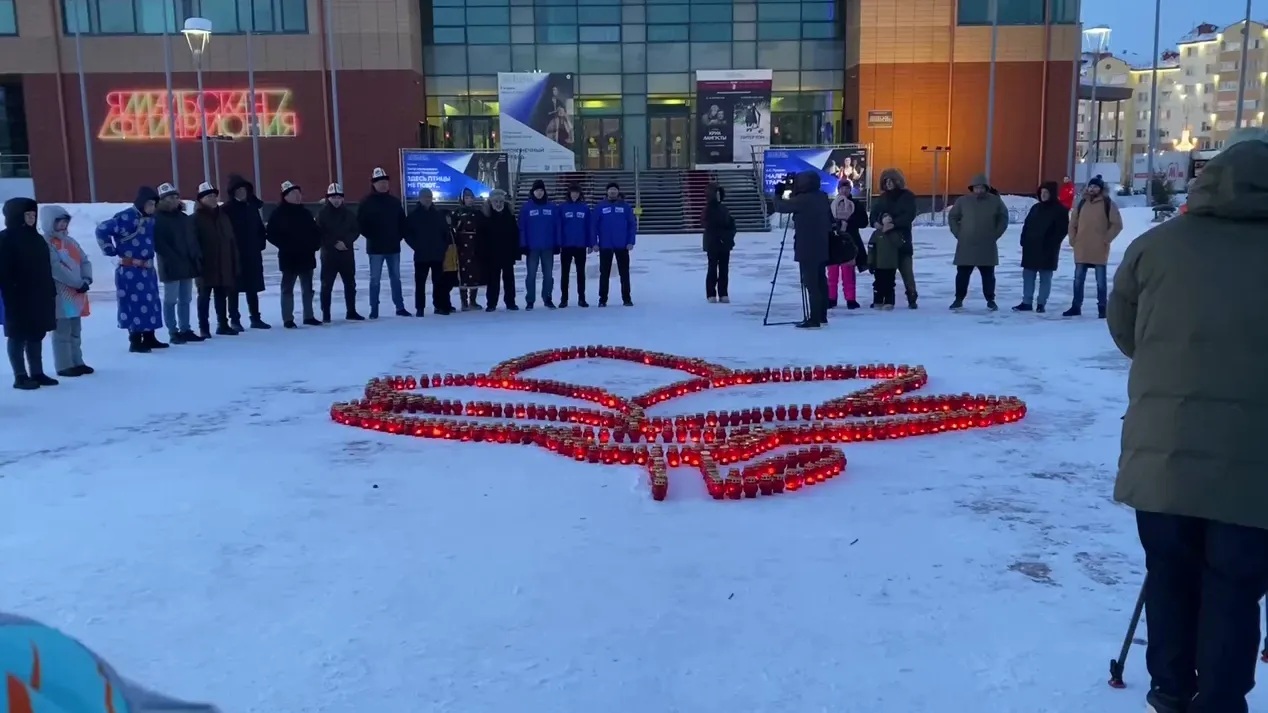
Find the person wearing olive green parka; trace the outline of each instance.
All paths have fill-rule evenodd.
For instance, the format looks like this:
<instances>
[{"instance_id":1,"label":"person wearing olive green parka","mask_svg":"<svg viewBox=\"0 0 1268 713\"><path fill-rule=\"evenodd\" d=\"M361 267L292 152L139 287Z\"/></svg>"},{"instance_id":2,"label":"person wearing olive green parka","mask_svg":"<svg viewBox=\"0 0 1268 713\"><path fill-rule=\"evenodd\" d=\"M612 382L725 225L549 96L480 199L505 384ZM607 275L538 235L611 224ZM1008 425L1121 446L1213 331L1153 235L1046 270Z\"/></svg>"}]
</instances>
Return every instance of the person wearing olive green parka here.
<instances>
[{"instance_id":1,"label":"person wearing olive green parka","mask_svg":"<svg viewBox=\"0 0 1268 713\"><path fill-rule=\"evenodd\" d=\"M1115 344L1131 361L1115 499L1134 508L1147 571L1144 605L1149 617L1148 668L1153 681L1147 700L1157 713L1246 713L1246 696L1253 687L1259 643L1259 602L1268 587L1268 352L1268 131L1249 129L1236 133L1222 153L1208 163L1188 196L1189 211L1142 234L1127 249L1115 275L1108 303L1108 327Z\"/></svg>"}]
</instances>

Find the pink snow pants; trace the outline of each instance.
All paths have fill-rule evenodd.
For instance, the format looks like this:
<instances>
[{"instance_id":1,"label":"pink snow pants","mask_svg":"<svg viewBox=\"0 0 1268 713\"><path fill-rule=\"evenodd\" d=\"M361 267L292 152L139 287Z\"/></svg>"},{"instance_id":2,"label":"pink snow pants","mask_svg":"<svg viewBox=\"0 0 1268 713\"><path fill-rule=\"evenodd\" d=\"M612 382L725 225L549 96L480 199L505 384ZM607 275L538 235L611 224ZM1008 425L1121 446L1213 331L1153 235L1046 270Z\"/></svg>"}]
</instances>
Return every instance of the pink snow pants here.
<instances>
[{"instance_id":1,"label":"pink snow pants","mask_svg":"<svg viewBox=\"0 0 1268 713\"><path fill-rule=\"evenodd\" d=\"M856 274L854 260L840 265L829 265L827 269L828 283L828 298L835 302L838 298L838 281L840 282L846 301L856 301Z\"/></svg>"}]
</instances>

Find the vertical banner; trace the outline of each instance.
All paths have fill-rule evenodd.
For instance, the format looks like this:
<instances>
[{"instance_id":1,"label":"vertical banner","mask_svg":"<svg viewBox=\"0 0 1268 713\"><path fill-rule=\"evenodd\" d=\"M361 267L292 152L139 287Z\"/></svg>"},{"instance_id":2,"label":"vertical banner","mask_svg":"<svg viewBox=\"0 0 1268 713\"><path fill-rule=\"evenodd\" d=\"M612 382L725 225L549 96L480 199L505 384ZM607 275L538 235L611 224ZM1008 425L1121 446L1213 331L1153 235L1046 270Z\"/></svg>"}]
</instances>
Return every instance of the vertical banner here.
<instances>
[{"instance_id":1,"label":"vertical banner","mask_svg":"<svg viewBox=\"0 0 1268 713\"><path fill-rule=\"evenodd\" d=\"M744 168L752 165L754 155L770 145L772 70L698 70L696 74L696 163L698 169L721 168Z\"/></svg>"},{"instance_id":2,"label":"vertical banner","mask_svg":"<svg viewBox=\"0 0 1268 713\"><path fill-rule=\"evenodd\" d=\"M459 201L464 189L470 189L478 200L485 198L497 187L512 193L508 171L508 160L506 152L402 149L400 153L400 172L402 187L402 196L406 203L416 202L422 189L431 189L435 201Z\"/></svg>"},{"instance_id":3,"label":"vertical banner","mask_svg":"<svg viewBox=\"0 0 1268 713\"><path fill-rule=\"evenodd\" d=\"M574 75L569 73L535 73L498 73L498 91L501 139L500 147L509 152L519 152L521 157L517 172L559 172L575 170L575 149L577 141L575 124Z\"/></svg>"},{"instance_id":4,"label":"vertical banner","mask_svg":"<svg viewBox=\"0 0 1268 713\"><path fill-rule=\"evenodd\" d=\"M774 193L776 186L788 176L807 171L814 171L819 175L821 188L828 196L836 196L841 177L850 179L853 185L852 197L860 199L866 205L870 200L869 191L870 152L868 145L846 145L791 148L778 147L766 149L763 155L763 175L764 192L768 195Z\"/></svg>"}]
</instances>

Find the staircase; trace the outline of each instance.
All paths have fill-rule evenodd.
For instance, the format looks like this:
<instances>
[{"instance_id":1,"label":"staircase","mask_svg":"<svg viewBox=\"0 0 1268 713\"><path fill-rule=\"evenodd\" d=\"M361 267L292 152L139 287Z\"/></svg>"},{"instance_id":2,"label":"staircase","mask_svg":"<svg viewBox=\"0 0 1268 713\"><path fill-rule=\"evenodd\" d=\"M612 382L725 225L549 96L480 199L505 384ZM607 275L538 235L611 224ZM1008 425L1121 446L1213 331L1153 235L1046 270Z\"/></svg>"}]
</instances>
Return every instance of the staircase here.
<instances>
[{"instance_id":1,"label":"staircase","mask_svg":"<svg viewBox=\"0 0 1268 713\"><path fill-rule=\"evenodd\" d=\"M604 199L608 183L618 183L626 200L640 206L639 234L699 234L709 184L715 181L724 187L727 204L736 220L738 231L764 232L769 229L764 216L762 196L751 171L719 171L649 170L636 173L629 171L597 171L550 173L524 173L519 175L514 194L516 207L528 200L532 184L539 179L546 184L548 198L555 202L567 200L567 187L574 182L580 186L584 200L592 204Z\"/></svg>"}]
</instances>

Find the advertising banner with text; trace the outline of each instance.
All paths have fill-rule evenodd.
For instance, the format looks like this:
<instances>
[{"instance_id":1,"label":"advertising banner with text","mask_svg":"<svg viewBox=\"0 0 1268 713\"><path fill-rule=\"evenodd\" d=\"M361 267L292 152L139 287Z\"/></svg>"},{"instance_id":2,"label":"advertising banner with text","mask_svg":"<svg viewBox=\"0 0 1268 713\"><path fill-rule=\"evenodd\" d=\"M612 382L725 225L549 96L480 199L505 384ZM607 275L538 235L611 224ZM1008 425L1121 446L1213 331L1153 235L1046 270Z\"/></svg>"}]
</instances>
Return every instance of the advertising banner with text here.
<instances>
[{"instance_id":1,"label":"advertising banner with text","mask_svg":"<svg viewBox=\"0 0 1268 713\"><path fill-rule=\"evenodd\" d=\"M403 197L408 204L416 201L422 189L431 189L435 201L458 201L464 189L471 189L476 199L485 199L494 188L501 188L510 192L507 154L503 152L485 151L447 151L403 149L400 157Z\"/></svg>"},{"instance_id":2,"label":"advertising banner with text","mask_svg":"<svg viewBox=\"0 0 1268 713\"><path fill-rule=\"evenodd\" d=\"M698 169L721 168L740 168L752 166L755 155L770 144L772 70L697 70L696 77L696 162Z\"/></svg>"},{"instance_id":3,"label":"advertising banner with text","mask_svg":"<svg viewBox=\"0 0 1268 713\"><path fill-rule=\"evenodd\" d=\"M775 193L775 187L788 176L809 170L819 174L821 189L830 196L837 195L837 187L842 177L849 178L853 184L852 197L861 199L866 203L869 198L869 151L867 145L839 145L832 146L789 148L775 147L767 149L763 154L764 192L769 195Z\"/></svg>"},{"instance_id":4,"label":"advertising banner with text","mask_svg":"<svg viewBox=\"0 0 1268 713\"><path fill-rule=\"evenodd\" d=\"M500 145L503 150L520 154L517 172L559 172L575 170L575 149L577 142L574 123L574 75L567 73L498 73L498 91L501 136Z\"/></svg>"}]
</instances>

